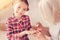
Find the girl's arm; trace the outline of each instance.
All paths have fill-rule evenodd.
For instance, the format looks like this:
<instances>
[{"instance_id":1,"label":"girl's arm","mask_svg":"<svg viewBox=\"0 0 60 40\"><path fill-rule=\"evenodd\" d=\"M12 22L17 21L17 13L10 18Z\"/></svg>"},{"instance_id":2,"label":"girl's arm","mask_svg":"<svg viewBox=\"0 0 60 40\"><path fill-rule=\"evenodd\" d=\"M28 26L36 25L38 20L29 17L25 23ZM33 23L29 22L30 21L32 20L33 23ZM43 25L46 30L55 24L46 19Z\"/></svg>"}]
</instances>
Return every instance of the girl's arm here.
<instances>
[{"instance_id":1,"label":"girl's arm","mask_svg":"<svg viewBox=\"0 0 60 40\"><path fill-rule=\"evenodd\" d=\"M28 35L36 33L36 30L28 30L30 31L26 30L27 31L24 31L20 33L16 34L21 37L26 34L28 34Z\"/></svg>"}]
</instances>

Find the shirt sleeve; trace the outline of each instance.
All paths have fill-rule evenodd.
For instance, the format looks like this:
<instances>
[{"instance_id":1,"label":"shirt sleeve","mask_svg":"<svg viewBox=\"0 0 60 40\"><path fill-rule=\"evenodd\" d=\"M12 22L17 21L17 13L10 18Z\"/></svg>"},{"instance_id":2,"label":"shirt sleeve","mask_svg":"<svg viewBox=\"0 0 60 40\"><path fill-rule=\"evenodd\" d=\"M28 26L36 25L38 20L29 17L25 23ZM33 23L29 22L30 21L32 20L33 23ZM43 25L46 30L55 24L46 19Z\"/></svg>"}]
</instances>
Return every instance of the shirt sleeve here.
<instances>
[{"instance_id":1,"label":"shirt sleeve","mask_svg":"<svg viewBox=\"0 0 60 40\"><path fill-rule=\"evenodd\" d=\"M7 28L6 32L7 30L7 34L8 40L14 40L18 38L18 36L16 35L14 35L13 26L10 19L8 19L6 23Z\"/></svg>"}]
</instances>

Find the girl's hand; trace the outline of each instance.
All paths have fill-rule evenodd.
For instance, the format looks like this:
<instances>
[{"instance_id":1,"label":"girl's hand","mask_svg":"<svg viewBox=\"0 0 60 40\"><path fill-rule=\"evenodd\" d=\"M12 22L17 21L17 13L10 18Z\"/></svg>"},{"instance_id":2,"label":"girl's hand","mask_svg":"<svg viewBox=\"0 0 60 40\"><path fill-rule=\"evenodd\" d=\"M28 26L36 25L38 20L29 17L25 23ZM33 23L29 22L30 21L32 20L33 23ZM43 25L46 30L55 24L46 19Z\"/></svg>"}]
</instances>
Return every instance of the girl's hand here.
<instances>
[{"instance_id":1,"label":"girl's hand","mask_svg":"<svg viewBox=\"0 0 60 40\"><path fill-rule=\"evenodd\" d=\"M34 30L32 31L25 31L27 32L25 33L31 35L29 34L34 34L38 31Z\"/></svg>"},{"instance_id":2,"label":"girl's hand","mask_svg":"<svg viewBox=\"0 0 60 40\"><path fill-rule=\"evenodd\" d=\"M26 31L22 31L24 32L18 33L18 36L21 37L26 34Z\"/></svg>"}]
</instances>

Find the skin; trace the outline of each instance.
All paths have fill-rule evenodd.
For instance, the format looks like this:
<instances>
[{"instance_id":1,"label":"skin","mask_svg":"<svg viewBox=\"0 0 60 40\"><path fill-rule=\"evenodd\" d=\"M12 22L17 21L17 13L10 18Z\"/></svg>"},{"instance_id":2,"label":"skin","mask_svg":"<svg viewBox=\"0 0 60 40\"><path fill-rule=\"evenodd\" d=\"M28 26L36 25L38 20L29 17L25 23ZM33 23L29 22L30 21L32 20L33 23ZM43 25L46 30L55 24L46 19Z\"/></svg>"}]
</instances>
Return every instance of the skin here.
<instances>
[{"instance_id":1,"label":"skin","mask_svg":"<svg viewBox=\"0 0 60 40\"><path fill-rule=\"evenodd\" d=\"M48 40L45 36L45 35L49 37L50 37L49 31L48 28L45 27L39 22L37 23L36 24L34 27L33 26L31 30L35 30L38 31L34 34L33 35L39 39L37 40Z\"/></svg>"},{"instance_id":2,"label":"skin","mask_svg":"<svg viewBox=\"0 0 60 40\"><path fill-rule=\"evenodd\" d=\"M26 3L22 2L19 2L15 4L14 7L14 13L15 17L19 19L19 18L27 12L28 5Z\"/></svg>"}]
</instances>

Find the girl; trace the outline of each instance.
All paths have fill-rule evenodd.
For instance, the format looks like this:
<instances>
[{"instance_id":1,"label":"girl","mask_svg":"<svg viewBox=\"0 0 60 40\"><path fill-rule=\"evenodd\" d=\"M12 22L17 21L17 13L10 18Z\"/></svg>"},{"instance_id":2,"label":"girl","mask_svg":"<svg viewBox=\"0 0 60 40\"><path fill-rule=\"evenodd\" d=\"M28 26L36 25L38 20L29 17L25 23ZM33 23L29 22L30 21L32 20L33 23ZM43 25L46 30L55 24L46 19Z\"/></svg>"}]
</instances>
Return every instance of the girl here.
<instances>
[{"instance_id":1,"label":"girl","mask_svg":"<svg viewBox=\"0 0 60 40\"><path fill-rule=\"evenodd\" d=\"M7 21L7 32L8 40L29 40L27 36L28 34L32 34L36 32L37 31L27 31L30 30L31 27L30 20L29 16L25 15L25 14L29 9L29 5L27 1L28 0L19 0L15 2L14 7L14 12L13 16L9 17Z\"/></svg>"}]
</instances>

